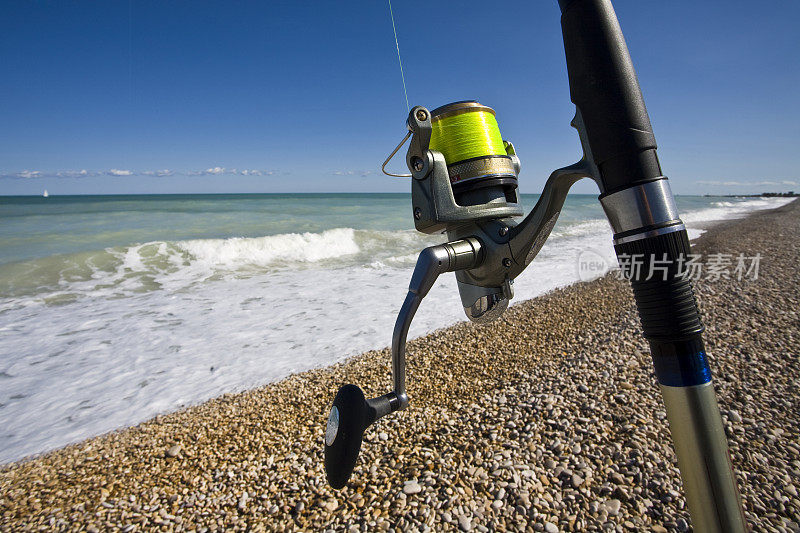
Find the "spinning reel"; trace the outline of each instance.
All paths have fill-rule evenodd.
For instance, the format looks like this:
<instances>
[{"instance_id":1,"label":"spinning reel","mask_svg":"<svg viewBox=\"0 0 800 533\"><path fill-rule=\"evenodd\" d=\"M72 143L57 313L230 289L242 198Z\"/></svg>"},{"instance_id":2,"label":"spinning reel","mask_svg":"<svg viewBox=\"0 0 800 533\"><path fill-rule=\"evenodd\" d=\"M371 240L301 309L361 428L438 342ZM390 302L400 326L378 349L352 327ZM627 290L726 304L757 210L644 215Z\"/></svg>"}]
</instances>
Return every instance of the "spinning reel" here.
<instances>
[{"instance_id":1,"label":"spinning reel","mask_svg":"<svg viewBox=\"0 0 800 533\"><path fill-rule=\"evenodd\" d=\"M391 346L393 391L368 400L356 385L345 385L338 391L329 415L325 436L325 467L329 482L336 489L345 485L356 463L364 431L379 418L408 406L409 400L405 385L406 338L414 314L440 274L454 271L465 314L472 322L485 323L495 320L506 310L513 295L513 281L533 260L541 249L555 224L569 189L578 179L596 176L585 156L579 163L552 172L534 209L520 223L515 219L523 215L517 186L520 163L511 142L500 141L493 110L474 101L450 103L431 112L421 105L411 109L407 120L408 134L384 163L383 168L410 137L406 160L412 180L412 209L416 230L427 234L446 233L449 242L424 249L420 254L413 273L408 292L395 324ZM473 130L452 127L460 124L447 124L448 119L460 117L463 124L470 120L489 126ZM486 137L482 139L463 138L464 133ZM579 113L572 124L581 132ZM480 155L462 160L460 155Z\"/></svg>"}]
</instances>

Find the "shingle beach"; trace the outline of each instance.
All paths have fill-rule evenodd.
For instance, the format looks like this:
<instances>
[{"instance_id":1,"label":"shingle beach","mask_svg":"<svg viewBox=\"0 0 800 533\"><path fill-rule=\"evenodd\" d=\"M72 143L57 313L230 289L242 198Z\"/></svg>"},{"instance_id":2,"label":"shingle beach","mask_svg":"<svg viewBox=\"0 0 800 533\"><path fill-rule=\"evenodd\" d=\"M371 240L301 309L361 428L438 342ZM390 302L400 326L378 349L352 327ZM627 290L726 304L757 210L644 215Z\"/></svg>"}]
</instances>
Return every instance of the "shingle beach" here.
<instances>
[{"instance_id":1,"label":"shingle beach","mask_svg":"<svg viewBox=\"0 0 800 533\"><path fill-rule=\"evenodd\" d=\"M339 492L328 487L323 470L323 435L330 403L340 384L357 383L369 397L385 393L391 384L389 349L371 351L332 367L305 372L258 389L221 398L24 461L0 467L0 530L163 531L416 531L420 530L507 531L688 531L690 526L664 410L628 283L613 272L601 279L575 285L511 307L500 320L484 327L463 322L410 342L408 360L410 408L369 428L350 484ZM695 284L704 320L712 372L749 525L756 531L800 531L800 282L800 201L712 227L694 243L694 253L760 256L758 278L701 280Z\"/></svg>"}]
</instances>

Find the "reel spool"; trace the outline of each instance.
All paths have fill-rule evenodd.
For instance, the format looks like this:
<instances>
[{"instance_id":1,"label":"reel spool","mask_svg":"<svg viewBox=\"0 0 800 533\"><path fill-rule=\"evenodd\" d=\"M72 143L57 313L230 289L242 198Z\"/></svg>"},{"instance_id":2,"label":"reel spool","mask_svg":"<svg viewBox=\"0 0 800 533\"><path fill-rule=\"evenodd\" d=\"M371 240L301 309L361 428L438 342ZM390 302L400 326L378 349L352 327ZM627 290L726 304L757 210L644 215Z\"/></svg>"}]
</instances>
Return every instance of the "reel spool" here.
<instances>
[{"instance_id":1,"label":"reel spool","mask_svg":"<svg viewBox=\"0 0 800 533\"><path fill-rule=\"evenodd\" d=\"M507 149L508 143L504 142L500 133L494 110L475 101L459 101L442 106L431 111L431 136L429 148L441 152L445 159L449 178L456 202L460 205L477 205L485 203L493 198L502 198L510 203L515 201L513 194L518 185L517 172ZM475 194L475 191L482 190L480 194ZM491 192L488 199L486 192Z\"/></svg>"}]
</instances>

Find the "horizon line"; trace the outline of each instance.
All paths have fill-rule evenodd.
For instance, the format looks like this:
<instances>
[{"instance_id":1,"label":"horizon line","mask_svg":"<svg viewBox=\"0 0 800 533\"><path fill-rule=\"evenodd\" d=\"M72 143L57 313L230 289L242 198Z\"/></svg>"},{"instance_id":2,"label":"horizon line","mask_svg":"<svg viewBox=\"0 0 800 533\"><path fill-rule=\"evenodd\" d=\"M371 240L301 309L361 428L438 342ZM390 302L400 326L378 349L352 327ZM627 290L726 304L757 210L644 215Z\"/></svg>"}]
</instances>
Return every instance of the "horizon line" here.
<instances>
[{"instance_id":1,"label":"horizon line","mask_svg":"<svg viewBox=\"0 0 800 533\"><path fill-rule=\"evenodd\" d=\"M339 191L335 192L317 191L304 191L300 192L180 192L158 193L79 193L57 194L49 193L46 198L61 197L93 197L116 196L208 196L231 195L312 195L318 194L335 195L350 195L354 194L365 195L410 195L410 192L389 192ZM731 197L747 197L767 195L787 195L787 192L773 191L763 191L756 193L741 193L737 194L727 193L708 193L698 194L672 193L676 196L708 196ZM45 198L40 192L30 194L0 194L0 198ZM595 196L599 193L575 193L569 195ZM520 192L524 195L540 195L542 192Z\"/></svg>"}]
</instances>

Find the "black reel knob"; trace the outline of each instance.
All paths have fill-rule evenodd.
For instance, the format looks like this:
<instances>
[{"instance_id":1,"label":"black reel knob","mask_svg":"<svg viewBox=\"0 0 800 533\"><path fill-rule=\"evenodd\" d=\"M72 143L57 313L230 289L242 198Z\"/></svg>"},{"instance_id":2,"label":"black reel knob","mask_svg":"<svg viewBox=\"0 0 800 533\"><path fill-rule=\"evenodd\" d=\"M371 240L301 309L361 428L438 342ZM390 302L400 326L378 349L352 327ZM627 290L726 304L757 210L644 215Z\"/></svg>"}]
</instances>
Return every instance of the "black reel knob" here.
<instances>
[{"instance_id":1,"label":"black reel knob","mask_svg":"<svg viewBox=\"0 0 800 533\"><path fill-rule=\"evenodd\" d=\"M328 481L333 488L338 489L343 487L350 478L359 454L364 431L377 419L393 410L390 395L386 395L367 400L362 390L356 385L349 384L340 388L335 397L329 416L325 433L325 468Z\"/></svg>"},{"instance_id":2,"label":"black reel knob","mask_svg":"<svg viewBox=\"0 0 800 533\"><path fill-rule=\"evenodd\" d=\"M355 465L360 449L364 430L375 420L370 420L370 409L362 390L356 385L349 384L340 388L334 400L329 416L325 433L325 468L328 481L332 487L338 489L343 487L349 479Z\"/></svg>"}]
</instances>

